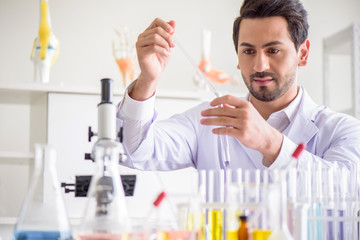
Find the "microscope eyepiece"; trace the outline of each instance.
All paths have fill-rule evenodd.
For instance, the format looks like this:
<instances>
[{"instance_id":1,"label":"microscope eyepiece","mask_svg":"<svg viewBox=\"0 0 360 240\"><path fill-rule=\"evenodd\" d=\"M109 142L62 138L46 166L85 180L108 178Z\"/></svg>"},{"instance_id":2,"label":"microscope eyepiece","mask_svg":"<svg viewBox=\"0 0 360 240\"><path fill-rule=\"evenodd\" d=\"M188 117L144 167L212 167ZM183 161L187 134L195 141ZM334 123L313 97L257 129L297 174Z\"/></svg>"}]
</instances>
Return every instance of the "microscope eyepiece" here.
<instances>
[{"instance_id":1,"label":"microscope eyepiece","mask_svg":"<svg viewBox=\"0 0 360 240\"><path fill-rule=\"evenodd\" d=\"M104 103L112 103L112 95L113 97L112 88L112 84L113 80L109 78L103 78L105 79L101 79L101 104Z\"/></svg>"}]
</instances>

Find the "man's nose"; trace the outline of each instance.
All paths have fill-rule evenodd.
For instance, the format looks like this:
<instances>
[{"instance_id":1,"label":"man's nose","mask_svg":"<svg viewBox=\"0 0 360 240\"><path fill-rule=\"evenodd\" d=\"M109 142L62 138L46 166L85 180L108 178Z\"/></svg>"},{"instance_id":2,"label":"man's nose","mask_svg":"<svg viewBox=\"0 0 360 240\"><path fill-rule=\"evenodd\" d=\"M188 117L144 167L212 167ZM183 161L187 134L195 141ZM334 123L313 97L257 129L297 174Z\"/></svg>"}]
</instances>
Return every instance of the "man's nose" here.
<instances>
[{"instance_id":1,"label":"man's nose","mask_svg":"<svg viewBox=\"0 0 360 240\"><path fill-rule=\"evenodd\" d=\"M256 56L255 60L254 69L257 72L263 72L269 69L269 61L268 57L264 54L262 53L258 53Z\"/></svg>"}]
</instances>

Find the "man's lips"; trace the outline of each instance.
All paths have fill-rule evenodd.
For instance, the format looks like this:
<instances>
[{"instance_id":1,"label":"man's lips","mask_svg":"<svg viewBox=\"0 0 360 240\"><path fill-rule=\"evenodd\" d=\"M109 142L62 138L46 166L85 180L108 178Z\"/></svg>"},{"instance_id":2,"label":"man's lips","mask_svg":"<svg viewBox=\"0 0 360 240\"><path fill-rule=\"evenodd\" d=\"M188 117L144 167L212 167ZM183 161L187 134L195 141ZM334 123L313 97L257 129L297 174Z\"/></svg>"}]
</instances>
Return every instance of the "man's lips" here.
<instances>
[{"instance_id":1,"label":"man's lips","mask_svg":"<svg viewBox=\"0 0 360 240\"><path fill-rule=\"evenodd\" d=\"M263 78L259 77L254 77L253 79L257 84L262 86L266 85L272 81L273 79L274 78L268 77L261 77Z\"/></svg>"}]
</instances>

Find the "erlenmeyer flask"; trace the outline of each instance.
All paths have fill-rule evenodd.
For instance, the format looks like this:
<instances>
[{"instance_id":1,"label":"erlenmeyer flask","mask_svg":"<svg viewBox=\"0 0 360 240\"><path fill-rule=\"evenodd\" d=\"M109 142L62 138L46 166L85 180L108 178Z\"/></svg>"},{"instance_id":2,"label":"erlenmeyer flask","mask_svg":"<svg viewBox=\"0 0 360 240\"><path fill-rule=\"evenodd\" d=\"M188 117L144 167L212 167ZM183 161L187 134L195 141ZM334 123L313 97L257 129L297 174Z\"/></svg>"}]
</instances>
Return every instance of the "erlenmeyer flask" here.
<instances>
[{"instance_id":1,"label":"erlenmeyer flask","mask_svg":"<svg viewBox=\"0 0 360 240\"><path fill-rule=\"evenodd\" d=\"M128 216L123 187L120 183L120 175L118 169L120 147L120 143L111 140L101 139L95 143L92 153L96 163L96 171L92 178L88 193L88 200L83 219L79 229L78 237L82 240L97 239L122 239L129 230L130 224Z\"/></svg>"},{"instance_id":2,"label":"erlenmeyer flask","mask_svg":"<svg viewBox=\"0 0 360 240\"><path fill-rule=\"evenodd\" d=\"M15 240L67 240L72 239L72 235L66 209L56 171L56 151L50 146L35 144L35 155L34 170L28 191L16 224L12 239Z\"/></svg>"}]
</instances>

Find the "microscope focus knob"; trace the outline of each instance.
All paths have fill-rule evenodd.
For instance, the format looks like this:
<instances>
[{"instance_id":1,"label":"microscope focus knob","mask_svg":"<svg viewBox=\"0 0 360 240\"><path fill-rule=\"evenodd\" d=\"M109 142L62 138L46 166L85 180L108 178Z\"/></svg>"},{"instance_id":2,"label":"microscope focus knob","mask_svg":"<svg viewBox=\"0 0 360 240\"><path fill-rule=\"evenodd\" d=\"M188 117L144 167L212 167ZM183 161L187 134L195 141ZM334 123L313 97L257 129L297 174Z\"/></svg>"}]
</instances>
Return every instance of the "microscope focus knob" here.
<instances>
[{"instance_id":1,"label":"microscope focus knob","mask_svg":"<svg viewBox=\"0 0 360 240\"><path fill-rule=\"evenodd\" d=\"M119 137L119 142L122 143L123 141L123 127L120 127L120 129L117 135L118 139Z\"/></svg>"},{"instance_id":2,"label":"microscope focus knob","mask_svg":"<svg viewBox=\"0 0 360 240\"><path fill-rule=\"evenodd\" d=\"M91 142L91 139L92 137L98 135L92 131L91 126L89 126L88 129L88 141Z\"/></svg>"},{"instance_id":3,"label":"microscope focus knob","mask_svg":"<svg viewBox=\"0 0 360 240\"><path fill-rule=\"evenodd\" d=\"M91 153L85 153L84 158L86 160L90 160L94 162L94 158L93 160Z\"/></svg>"}]
</instances>

